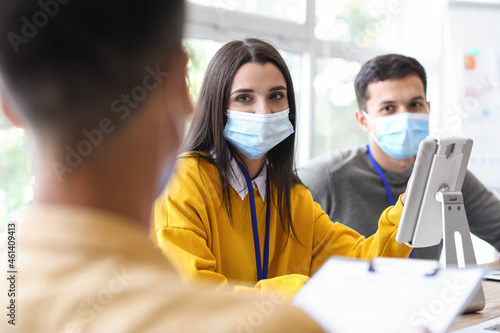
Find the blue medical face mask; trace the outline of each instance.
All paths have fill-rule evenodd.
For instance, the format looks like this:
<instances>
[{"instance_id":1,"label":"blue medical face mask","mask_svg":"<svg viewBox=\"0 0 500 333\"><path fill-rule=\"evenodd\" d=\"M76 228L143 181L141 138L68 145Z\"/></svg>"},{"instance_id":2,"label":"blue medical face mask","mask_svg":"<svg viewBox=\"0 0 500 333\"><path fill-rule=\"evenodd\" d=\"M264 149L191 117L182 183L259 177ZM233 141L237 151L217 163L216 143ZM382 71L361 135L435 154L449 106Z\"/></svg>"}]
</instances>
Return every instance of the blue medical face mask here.
<instances>
[{"instance_id":1,"label":"blue medical face mask","mask_svg":"<svg viewBox=\"0 0 500 333\"><path fill-rule=\"evenodd\" d=\"M176 160L177 152L169 154L171 155L163 169L160 177L157 182L156 197L160 196L167 185L171 177L174 172ZM176 109L170 110L168 114L172 123L174 126L174 130L178 138L178 142L181 143L184 136L185 127L186 125L185 116L183 116L183 113Z\"/></svg>"},{"instance_id":2,"label":"blue medical face mask","mask_svg":"<svg viewBox=\"0 0 500 333\"><path fill-rule=\"evenodd\" d=\"M158 182L157 187L156 197L158 198L162 193L164 189L167 185L172 175L174 170L174 166L173 164L169 164L163 171L161 176Z\"/></svg>"},{"instance_id":3,"label":"blue medical face mask","mask_svg":"<svg viewBox=\"0 0 500 333\"><path fill-rule=\"evenodd\" d=\"M388 155L397 159L404 159L416 155L420 142L429 135L429 115L422 113L409 113L407 112L395 115L380 117L373 119L363 110L366 117L376 124L377 138L371 131L370 134L380 148Z\"/></svg>"},{"instance_id":4,"label":"blue medical face mask","mask_svg":"<svg viewBox=\"0 0 500 333\"><path fill-rule=\"evenodd\" d=\"M227 110L227 122L224 129L224 137L245 156L251 159L255 159L261 157L289 136L294 132L293 127L288 117L289 109L283 111L271 114L257 114Z\"/></svg>"}]
</instances>

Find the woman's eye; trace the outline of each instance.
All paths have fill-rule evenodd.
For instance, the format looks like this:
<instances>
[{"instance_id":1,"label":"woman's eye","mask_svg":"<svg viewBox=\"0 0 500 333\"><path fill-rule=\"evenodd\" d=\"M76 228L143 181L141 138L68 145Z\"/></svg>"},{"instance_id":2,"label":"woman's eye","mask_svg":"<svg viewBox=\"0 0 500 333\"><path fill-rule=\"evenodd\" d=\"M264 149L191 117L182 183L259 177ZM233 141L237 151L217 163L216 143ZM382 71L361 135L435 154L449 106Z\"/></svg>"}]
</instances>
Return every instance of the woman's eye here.
<instances>
[{"instance_id":1,"label":"woman's eye","mask_svg":"<svg viewBox=\"0 0 500 333\"><path fill-rule=\"evenodd\" d=\"M424 105L423 104L419 102L412 103L412 108L420 108Z\"/></svg>"},{"instance_id":2,"label":"woman's eye","mask_svg":"<svg viewBox=\"0 0 500 333\"><path fill-rule=\"evenodd\" d=\"M239 96L235 99L239 102L247 102L251 100L250 96L244 95L240 95L242 96Z\"/></svg>"},{"instance_id":3,"label":"woman's eye","mask_svg":"<svg viewBox=\"0 0 500 333\"><path fill-rule=\"evenodd\" d=\"M279 93L275 93L277 94L273 94L269 97L271 98L269 99L280 100L284 98L283 94Z\"/></svg>"},{"instance_id":4,"label":"woman's eye","mask_svg":"<svg viewBox=\"0 0 500 333\"><path fill-rule=\"evenodd\" d=\"M388 105L386 106L381 110L386 111L390 112L394 110L394 107L392 105Z\"/></svg>"}]
</instances>

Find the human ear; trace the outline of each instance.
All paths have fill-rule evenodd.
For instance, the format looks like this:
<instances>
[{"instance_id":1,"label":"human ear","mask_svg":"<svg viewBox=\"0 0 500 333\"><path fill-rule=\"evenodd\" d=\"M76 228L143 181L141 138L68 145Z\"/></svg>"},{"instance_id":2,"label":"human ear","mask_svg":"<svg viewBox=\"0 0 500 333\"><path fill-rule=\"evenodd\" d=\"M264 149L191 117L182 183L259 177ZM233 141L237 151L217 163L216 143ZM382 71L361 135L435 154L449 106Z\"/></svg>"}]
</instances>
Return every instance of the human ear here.
<instances>
[{"instance_id":1,"label":"human ear","mask_svg":"<svg viewBox=\"0 0 500 333\"><path fill-rule=\"evenodd\" d=\"M362 110L359 109L355 111L355 116L356 120L361 128L366 132L370 132L370 128L368 125L368 119L365 114Z\"/></svg>"},{"instance_id":2,"label":"human ear","mask_svg":"<svg viewBox=\"0 0 500 333\"><path fill-rule=\"evenodd\" d=\"M0 91L0 99L2 112L11 124L16 127L24 127L24 125L20 118L18 117L13 113L11 108L7 102L5 96L2 91L1 93Z\"/></svg>"}]
</instances>

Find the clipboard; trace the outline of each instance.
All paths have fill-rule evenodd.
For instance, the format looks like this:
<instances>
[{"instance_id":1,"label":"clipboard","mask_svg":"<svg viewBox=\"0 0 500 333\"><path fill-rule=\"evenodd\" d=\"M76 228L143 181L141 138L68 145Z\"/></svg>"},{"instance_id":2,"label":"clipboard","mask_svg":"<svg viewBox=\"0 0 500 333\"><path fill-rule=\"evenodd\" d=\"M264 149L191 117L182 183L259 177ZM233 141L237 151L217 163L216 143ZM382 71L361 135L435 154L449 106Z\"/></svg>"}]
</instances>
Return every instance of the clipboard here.
<instances>
[{"instance_id":1,"label":"clipboard","mask_svg":"<svg viewBox=\"0 0 500 333\"><path fill-rule=\"evenodd\" d=\"M328 332L382 332L386 333L397 332L423 332L424 327L428 332L444 332L449 328L456 316L462 312L473 291L480 282L483 271L479 268L463 269L441 269L437 261L413 259L377 258L372 261L366 261L333 256L318 270L298 293L294 299L294 303L305 311L313 318Z\"/></svg>"}]
</instances>

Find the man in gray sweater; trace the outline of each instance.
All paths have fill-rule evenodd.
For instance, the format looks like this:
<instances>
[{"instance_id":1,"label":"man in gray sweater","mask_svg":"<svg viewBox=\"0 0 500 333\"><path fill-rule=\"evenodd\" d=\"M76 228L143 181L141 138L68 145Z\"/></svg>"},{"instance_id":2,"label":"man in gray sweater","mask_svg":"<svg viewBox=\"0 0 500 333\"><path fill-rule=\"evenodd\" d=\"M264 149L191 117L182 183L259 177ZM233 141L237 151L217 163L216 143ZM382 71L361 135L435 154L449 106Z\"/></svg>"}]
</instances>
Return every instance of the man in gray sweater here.
<instances>
[{"instance_id":1,"label":"man in gray sweater","mask_svg":"<svg viewBox=\"0 0 500 333\"><path fill-rule=\"evenodd\" d=\"M349 226L368 237L377 231L377 219L386 207L393 204L406 189L420 141L428 135L428 116L431 104L426 100L426 72L419 62L412 58L394 54L390 54L374 58L363 65L355 80L355 89L359 109L355 111L356 120L364 131L369 134L369 145L334 152L312 160L298 170L299 176L303 182L310 190L314 198L330 217L331 221L338 221ZM500 202L472 173L467 172L462 189L470 231L500 250ZM413 258L439 259L442 244L432 247L416 249L412 253Z\"/></svg>"}]
</instances>

